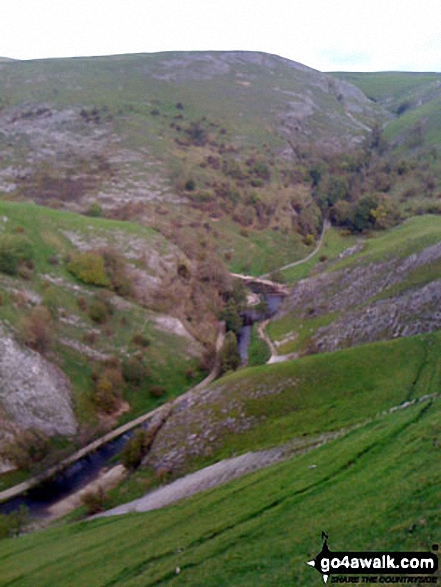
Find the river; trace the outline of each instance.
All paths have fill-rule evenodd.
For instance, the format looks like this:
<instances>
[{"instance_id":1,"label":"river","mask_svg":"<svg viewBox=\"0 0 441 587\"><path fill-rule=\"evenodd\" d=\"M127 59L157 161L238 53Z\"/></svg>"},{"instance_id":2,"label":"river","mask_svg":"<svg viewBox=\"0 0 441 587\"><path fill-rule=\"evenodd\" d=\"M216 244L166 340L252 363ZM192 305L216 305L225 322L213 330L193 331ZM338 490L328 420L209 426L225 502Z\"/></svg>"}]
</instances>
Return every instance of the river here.
<instances>
[{"instance_id":1,"label":"river","mask_svg":"<svg viewBox=\"0 0 441 587\"><path fill-rule=\"evenodd\" d=\"M41 518L49 517L48 508L57 502L71 495L99 477L102 468L110 463L122 449L133 434L133 431L129 431L99 448L86 456L79 459L54 477L30 489L25 493L0 504L0 513L5 514L13 512L22 505L26 507L32 517ZM252 324L274 315L284 298L282 294L263 294L263 298L266 303L266 309L249 308L242 315L244 323L238 338L240 352L243 364L247 363ZM143 427L148 427L148 423L144 423Z\"/></svg>"}]
</instances>

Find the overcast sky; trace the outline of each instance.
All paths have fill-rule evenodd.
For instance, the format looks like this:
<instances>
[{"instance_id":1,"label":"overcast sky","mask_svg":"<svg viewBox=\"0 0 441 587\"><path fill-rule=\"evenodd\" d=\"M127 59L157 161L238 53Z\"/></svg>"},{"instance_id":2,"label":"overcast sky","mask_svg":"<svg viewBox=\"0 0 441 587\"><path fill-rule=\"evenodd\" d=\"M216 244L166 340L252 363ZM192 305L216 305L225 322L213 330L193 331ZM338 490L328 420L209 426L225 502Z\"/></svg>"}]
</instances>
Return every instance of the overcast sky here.
<instances>
[{"instance_id":1,"label":"overcast sky","mask_svg":"<svg viewBox=\"0 0 441 587\"><path fill-rule=\"evenodd\" d=\"M441 71L441 0L0 0L0 56L23 59L184 50L250 50L274 53L323 71L369 71L392 70L417 71Z\"/></svg>"}]
</instances>

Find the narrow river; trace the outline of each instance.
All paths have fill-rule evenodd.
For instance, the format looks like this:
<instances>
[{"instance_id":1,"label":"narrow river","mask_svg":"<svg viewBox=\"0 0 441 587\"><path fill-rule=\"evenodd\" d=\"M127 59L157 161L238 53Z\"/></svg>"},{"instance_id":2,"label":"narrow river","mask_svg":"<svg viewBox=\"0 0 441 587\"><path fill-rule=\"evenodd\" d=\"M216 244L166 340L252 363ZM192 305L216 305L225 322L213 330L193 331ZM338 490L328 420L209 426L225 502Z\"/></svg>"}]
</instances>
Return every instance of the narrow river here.
<instances>
[{"instance_id":1,"label":"narrow river","mask_svg":"<svg viewBox=\"0 0 441 587\"><path fill-rule=\"evenodd\" d=\"M95 451L81 458L51 479L29 490L25 493L0 504L0 513L4 514L11 513L22 505L28 508L30 516L41 518L49 517L48 508L59 501L69 496L99 477L102 468L110 463L122 449L133 434L132 430L104 445ZM242 316L244 323L239 338L239 348L243 364L247 363L252 324L274 315L285 296L278 294L267 294L262 296L266 304L267 308L265 312L260 311L255 308L248 309ZM148 423L144 423L143 427L148 427Z\"/></svg>"},{"instance_id":2,"label":"narrow river","mask_svg":"<svg viewBox=\"0 0 441 587\"><path fill-rule=\"evenodd\" d=\"M266 294L261 296L266 304L266 310L264 311L253 308L247 309L242 315L243 321L243 325L238 337L238 347L242 362L243 365L246 365L248 361L248 354L251 337L251 333L253 324L264 320L274 316L285 297L283 294Z\"/></svg>"}]
</instances>

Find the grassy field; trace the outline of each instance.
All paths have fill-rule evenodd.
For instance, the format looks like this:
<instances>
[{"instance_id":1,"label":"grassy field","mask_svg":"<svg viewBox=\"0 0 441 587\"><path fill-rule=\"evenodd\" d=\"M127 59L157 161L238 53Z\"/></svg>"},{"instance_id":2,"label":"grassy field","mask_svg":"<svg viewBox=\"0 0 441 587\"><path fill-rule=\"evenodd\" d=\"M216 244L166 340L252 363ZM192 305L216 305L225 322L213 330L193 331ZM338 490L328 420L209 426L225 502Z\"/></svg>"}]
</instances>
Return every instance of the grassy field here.
<instances>
[{"instance_id":1,"label":"grassy field","mask_svg":"<svg viewBox=\"0 0 441 587\"><path fill-rule=\"evenodd\" d=\"M320 251L308 261L297 266L284 270L282 273L284 280L288 283L294 283L309 276L313 270L320 271L322 267L321 263L328 261L334 261L339 255L362 239L359 238L355 235L342 235L340 230L336 227L332 227L325 233ZM319 261L322 257L323 261Z\"/></svg>"},{"instance_id":2,"label":"grassy field","mask_svg":"<svg viewBox=\"0 0 441 587\"><path fill-rule=\"evenodd\" d=\"M119 585L127 587L175 584L197 586L311 585L322 579L305 563L320 551L322 529L328 533L332 550L430 550L431 545L439 541L438 490L441 480L438 462L441 413L438 399L425 401L382 417L314 451L207 492L160 511L67 525L0 543L1 585L22 587L69 586L88 585L92 587Z\"/></svg>"},{"instance_id":3,"label":"grassy field","mask_svg":"<svg viewBox=\"0 0 441 587\"><path fill-rule=\"evenodd\" d=\"M441 217L434 215L414 216L395 228L382 232L375 233L374 238L364 240L362 251L352 256L346 258L333 264L331 270L337 270L355 264L360 263L365 264L373 262L379 262L386 261L392 258L404 258L414 253L417 253L428 247L437 243L441 240Z\"/></svg>"},{"instance_id":4,"label":"grassy field","mask_svg":"<svg viewBox=\"0 0 441 587\"><path fill-rule=\"evenodd\" d=\"M216 441L210 443L209 456L194 457L188 454L186 469L193 470L225 458L246 452L278 446L294 439L313 439L322 434L360 423L398 404L438 390L441 367L439 356L441 337L437 334L365 345L333 353L311 356L292 361L244 369L219 381L219 392L211 394L210 399L193 408L187 418L172 417L173 442L185 442L190 429L194 434L202 434L204 430L215 430ZM230 428L227 434L223 433L223 427L230 416L237 420L237 431ZM255 422L245 430L241 429L241 423L250 421Z\"/></svg>"}]
</instances>

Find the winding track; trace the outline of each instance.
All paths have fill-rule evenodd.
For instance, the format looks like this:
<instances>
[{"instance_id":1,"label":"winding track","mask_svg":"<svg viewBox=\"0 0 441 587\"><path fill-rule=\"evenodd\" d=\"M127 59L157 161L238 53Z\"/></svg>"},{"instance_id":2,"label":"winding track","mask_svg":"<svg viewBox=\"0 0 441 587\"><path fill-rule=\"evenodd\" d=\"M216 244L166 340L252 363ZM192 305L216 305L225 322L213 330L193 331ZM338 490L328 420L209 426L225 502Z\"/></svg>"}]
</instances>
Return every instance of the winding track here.
<instances>
[{"instance_id":1,"label":"winding track","mask_svg":"<svg viewBox=\"0 0 441 587\"><path fill-rule=\"evenodd\" d=\"M291 263L277 269L275 271L282 271L305 263L315 256L319 251L322 245L324 236L326 232L330 227L331 225L330 221L326 218L324 221L319 241L313 251L304 258L300 260ZM260 276L260 279L264 279L270 276L271 272Z\"/></svg>"}]
</instances>

